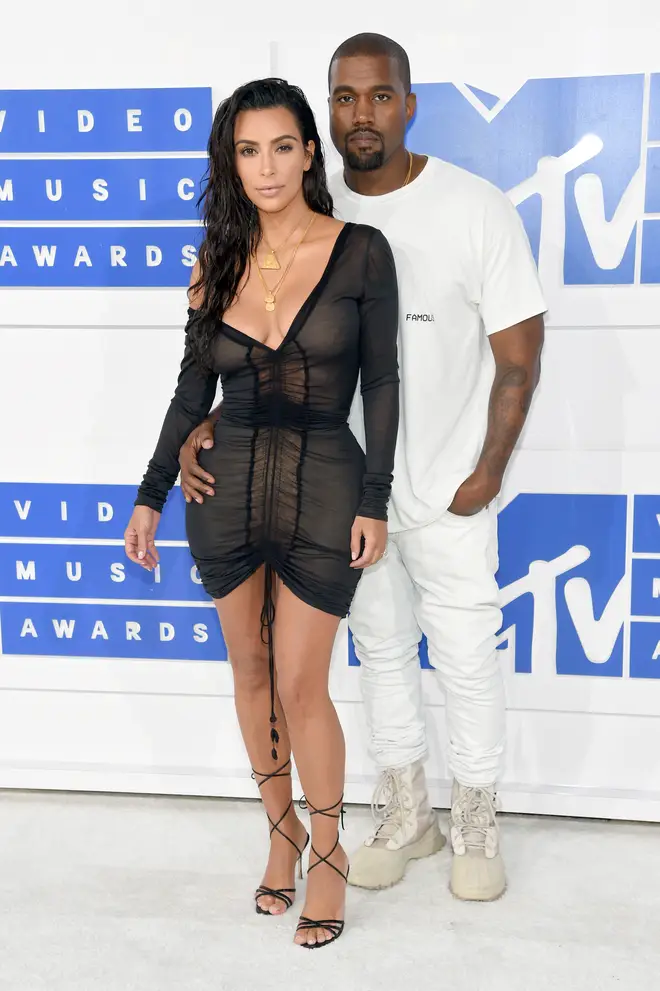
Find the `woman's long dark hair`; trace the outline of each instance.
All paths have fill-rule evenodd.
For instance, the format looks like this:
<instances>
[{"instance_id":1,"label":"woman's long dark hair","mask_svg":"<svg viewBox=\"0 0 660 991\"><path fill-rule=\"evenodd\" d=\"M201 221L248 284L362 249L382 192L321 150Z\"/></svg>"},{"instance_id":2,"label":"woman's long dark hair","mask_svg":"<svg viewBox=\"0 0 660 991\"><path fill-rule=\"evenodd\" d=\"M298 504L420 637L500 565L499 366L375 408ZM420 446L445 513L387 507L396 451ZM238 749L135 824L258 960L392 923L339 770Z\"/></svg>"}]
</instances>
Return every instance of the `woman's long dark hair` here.
<instances>
[{"instance_id":1,"label":"woman's long dark hair","mask_svg":"<svg viewBox=\"0 0 660 991\"><path fill-rule=\"evenodd\" d=\"M251 82L240 87L217 108L208 144L209 165L204 180L206 184L198 203L202 208L205 236L199 251L200 278L191 288L191 292L202 292L203 300L199 309L200 316L214 318L194 320L189 329L189 340L194 356L200 365L208 367L211 363L211 345L217 333L217 322L235 298L241 280L261 237L261 228L257 209L245 193L235 165L234 131L237 115L242 111L254 109L285 108L291 111L297 121L304 146L310 141L314 141L314 153L311 167L303 174L303 192L306 203L313 212L333 216L333 203L327 185L323 152L313 112L302 90L281 79L269 78Z\"/></svg>"}]
</instances>

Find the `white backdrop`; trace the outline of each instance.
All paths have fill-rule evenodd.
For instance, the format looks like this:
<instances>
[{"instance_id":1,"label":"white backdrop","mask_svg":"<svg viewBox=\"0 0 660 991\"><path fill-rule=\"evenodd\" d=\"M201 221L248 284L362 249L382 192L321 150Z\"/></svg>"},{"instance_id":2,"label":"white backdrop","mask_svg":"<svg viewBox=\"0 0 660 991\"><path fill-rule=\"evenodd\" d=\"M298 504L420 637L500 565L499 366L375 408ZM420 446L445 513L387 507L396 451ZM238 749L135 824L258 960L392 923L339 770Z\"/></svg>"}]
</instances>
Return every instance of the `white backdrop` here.
<instances>
[{"instance_id":1,"label":"white backdrop","mask_svg":"<svg viewBox=\"0 0 660 991\"><path fill-rule=\"evenodd\" d=\"M455 160L500 183L519 205L536 251L550 307L543 380L502 498L500 579L506 611L502 655L509 697L509 749L500 793L506 810L660 820L660 659L654 658L660 631L660 515L659 412L660 243L654 241L660 210L655 153L660 144L660 57L657 48L660 14L651 2L556 1L545 14L518 0L460 5L414 19L393 5L373 10L360 0L333 26L320 8L288 3L275 22L261 1L248 14L200 0L190 16L170 0L148 6L143 14L123 0L107 11L65 0L55 15L44 5L3 14L4 51L0 69L0 90L211 88L213 105L246 79L277 72L305 88L326 137L326 61L343 37L365 29L391 34L408 49L421 102L410 145ZM13 285L0 296L0 786L226 795L255 794L233 713L231 675L211 613L187 573L181 535L174 520L166 552L178 570L167 597L145 586L109 584L109 564L122 561L120 542L130 496L148 459L176 378L187 302L183 288L41 288ZM348 801L368 801L373 781L359 696L359 677L340 630L331 685L348 736ZM424 671L433 754L429 770L436 805L446 805L448 784L443 758L444 704L431 672ZM129 616L171 624L138 641L88 635L98 616ZM0 196L0 248L32 224L45 244L45 221L5 220ZM209 618L207 642L185 639L179 617ZM0 129L0 172L43 155L5 150ZM52 628L76 614L80 636ZM74 587L77 563L90 572ZM0 265L0 286L7 285L9 267ZM84 226L75 217L51 224ZM38 635L24 632L29 616Z\"/></svg>"}]
</instances>

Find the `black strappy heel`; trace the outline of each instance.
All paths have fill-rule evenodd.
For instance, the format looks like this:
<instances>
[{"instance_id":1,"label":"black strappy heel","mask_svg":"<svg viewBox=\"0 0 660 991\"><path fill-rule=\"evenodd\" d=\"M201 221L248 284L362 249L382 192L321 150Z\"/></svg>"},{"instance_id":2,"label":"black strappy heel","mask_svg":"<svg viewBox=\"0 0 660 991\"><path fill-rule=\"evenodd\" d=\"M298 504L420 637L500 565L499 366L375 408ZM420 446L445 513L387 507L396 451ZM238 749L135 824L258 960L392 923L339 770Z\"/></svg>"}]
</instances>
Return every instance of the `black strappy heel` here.
<instances>
[{"instance_id":1,"label":"black strappy heel","mask_svg":"<svg viewBox=\"0 0 660 991\"><path fill-rule=\"evenodd\" d=\"M333 919L323 920L314 920L301 915L296 932L304 932L313 929L323 929L331 934L330 938L312 944L308 943L296 944L305 948L312 949L327 945L337 940L344 931L345 921ZM317 814L336 819L341 822L342 830L344 827L343 795L339 802L325 809L315 809L304 796L299 807L309 809L310 817ZM317 861L308 867L308 874L320 864L324 864L334 870L347 883L350 870L350 864L345 874L329 860L339 845L339 833L334 845L327 855L321 856L312 843L310 852L315 854ZM337 814L331 811L339 807Z\"/></svg>"},{"instance_id":2,"label":"black strappy heel","mask_svg":"<svg viewBox=\"0 0 660 991\"><path fill-rule=\"evenodd\" d=\"M255 890L256 914L270 915L274 914L260 906L258 900L264 896L273 897L283 902L286 907L285 911L292 907L296 889L292 888L273 889L262 884ZM285 838L295 849L298 855L297 861L298 877L303 878L302 858L311 838L308 833L302 849L281 829L280 825L293 807L293 803L291 799L284 812L276 822L272 821L266 809L269 826L269 838L276 832ZM291 776L290 758L276 771L265 774L252 769L252 777L256 781L258 775L262 780L257 782L259 788L273 778Z\"/></svg>"}]
</instances>

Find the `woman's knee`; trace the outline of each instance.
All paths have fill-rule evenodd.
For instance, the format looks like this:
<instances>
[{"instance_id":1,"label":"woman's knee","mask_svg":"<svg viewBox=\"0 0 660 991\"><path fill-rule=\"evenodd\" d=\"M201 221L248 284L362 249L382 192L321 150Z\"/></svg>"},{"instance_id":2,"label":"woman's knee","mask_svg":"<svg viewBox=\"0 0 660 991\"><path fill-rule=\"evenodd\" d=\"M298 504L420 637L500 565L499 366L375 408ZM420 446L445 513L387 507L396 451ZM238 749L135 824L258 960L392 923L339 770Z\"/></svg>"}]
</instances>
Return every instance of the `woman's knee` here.
<instances>
[{"instance_id":1,"label":"woman's knee","mask_svg":"<svg viewBox=\"0 0 660 991\"><path fill-rule=\"evenodd\" d=\"M266 646L260 640L246 641L229 649L229 659L232 667L235 687L239 689L253 692L258 691L269 685L269 677L268 654Z\"/></svg>"},{"instance_id":2,"label":"woman's knee","mask_svg":"<svg viewBox=\"0 0 660 991\"><path fill-rule=\"evenodd\" d=\"M307 667L301 665L294 667L289 666L283 670L279 665L277 675L278 693L287 719L304 718L312 718L319 707L329 700L329 692L327 678L316 675Z\"/></svg>"}]
</instances>

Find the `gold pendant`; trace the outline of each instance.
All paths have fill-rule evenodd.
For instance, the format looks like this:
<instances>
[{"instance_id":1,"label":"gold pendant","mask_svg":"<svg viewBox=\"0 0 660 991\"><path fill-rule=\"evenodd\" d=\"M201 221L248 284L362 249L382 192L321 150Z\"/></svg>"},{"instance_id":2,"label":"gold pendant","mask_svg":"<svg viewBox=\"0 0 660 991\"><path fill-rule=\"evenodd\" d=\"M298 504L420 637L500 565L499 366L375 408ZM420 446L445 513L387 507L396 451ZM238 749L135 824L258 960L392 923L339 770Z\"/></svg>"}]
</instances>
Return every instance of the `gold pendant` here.
<instances>
[{"instance_id":1,"label":"gold pendant","mask_svg":"<svg viewBox=\"0 0 660 991\"><path fill-rule=\"evenodd\" d=\"M268 312L273 312L275 308L275 302L273 301L268 301L265 303L265 307Z\"/></svg>"},{"instance_id":2,"label":"gold pendant","mask_svg":"<svg viewBox=\"0 0 660 991\"><path fill-rule=\"evenodd\" d=\"M265 270L280 270L281 267L279 263L274 250L271 250L265 257L263 264L259 267Z\"/></svg>"}]
</instances>

